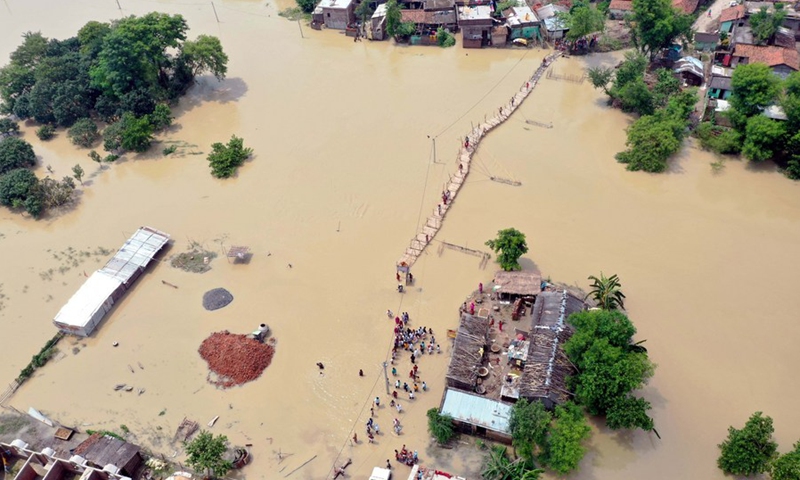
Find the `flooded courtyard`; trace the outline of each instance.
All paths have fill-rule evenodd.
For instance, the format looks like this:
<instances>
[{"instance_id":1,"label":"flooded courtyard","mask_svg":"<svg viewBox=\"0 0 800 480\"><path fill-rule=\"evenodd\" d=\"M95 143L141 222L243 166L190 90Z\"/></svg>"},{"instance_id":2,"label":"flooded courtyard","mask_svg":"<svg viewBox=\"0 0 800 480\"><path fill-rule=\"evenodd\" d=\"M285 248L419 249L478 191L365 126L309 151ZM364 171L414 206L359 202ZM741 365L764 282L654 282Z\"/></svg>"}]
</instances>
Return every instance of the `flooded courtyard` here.
<instances>
[{"instance_id":1,"label":"flooded courtyard","mask_svg":"<svg viewBox=\"0 0 800 480\"><path fill-rule=\"evenodd\" d=\"M231 60L225 82L203 76L175 110L177 125L160 139L182 145L177 155L162 157L161 145L101 169L61 133L45 144L26 126L24 135L40 157L37 174L43 177L49 164L58 179L80 162L89 178L74 210L36 221L0 210L0 323L4 328L0 385L11 381L55 331L51 319L82 282L109 257L97 248L115 250L138 227L146 224L170 233L175 241L163 260L197 242L217 253L232 245L248 245L254 254L250 264L230 264L220 255L205 274L185 273L163 262L152 267L114 309L92 338L61 341L61 354L21 388L9 402L21 411L33 406L66 425L113 430L127 424L136 442L171 456L181 448L170 440L184 416L204 424L219 415L212 432L226 434L235 444L253 443L254 462L239 474L251 478L277 479L317 455L290 478L325 479L335 459L353 458L350 478L364 478L403 444L420 451L421 460L477 478L480 462L472 449L430 450L424 411L439 404L449 347L442 334L457 323L457 308L478 283L491 281L495 265L480 269L480 259L432 245L414 266L415 287L397 294L394 265L435 203L450 173L465 132L513 95L548 51L442 49L353 41L334 31L315 32L276 16L280 5L243 1L216 2L219 24L207 2L120 1L124 15L160 11L185 15L193 36L203 33L218 35ZM643 395L651 402L660 440L650 433L595 430L577 479L724 478L716 468L717 446L730 424L740 425L757 409L773 417L782 452L800 437L799 384L787 380L800 360L794 279L800 260L800 189L770 167L755 169L733 159L715 173L713 156L688 145L665 175L629 173L612 158L624 145L628 117L606 107L602 93L585 84L543 79L514 116L482 141L471 172L436 239L478 249L501 228L514 227L527 234L530 251L522 263L553 279L586 287L589 274L620 274L630 315L659 368ZM412 326L427 325L439 333L444 354L422 359L419 373L431 389L404 405L402 437L390 435L391 411L379 408L376 419L385 432L374 444L349 445L352 428L361 435L373 396L385 394L382 364L389 354L393 325L385 310L410 312ZM72 35L88 20L109 20L122 15L112 0L7 0L0 12L0 55L5 59L29 29L57 39ZM212 331L250 332L262 322L269 324L277 341L275 358L259 380L221 391L206 382L207 367L196 350ZM234 180L213 180L205 158L212 142L227 140L234 133L256 152ZM235 296L229 307L209 313L201 305L204 291L224 286ZM614 62L608 57L558 59L553 68L562 74L579 74L591 62ZM119 382L146 389L143 395L113 390ZM517 180L521 186L492 182L490 175ZM524 120L554 124L552 129L537 127ZM293 454L279 462L277 452Z\"/></svg>"}]
</instances>

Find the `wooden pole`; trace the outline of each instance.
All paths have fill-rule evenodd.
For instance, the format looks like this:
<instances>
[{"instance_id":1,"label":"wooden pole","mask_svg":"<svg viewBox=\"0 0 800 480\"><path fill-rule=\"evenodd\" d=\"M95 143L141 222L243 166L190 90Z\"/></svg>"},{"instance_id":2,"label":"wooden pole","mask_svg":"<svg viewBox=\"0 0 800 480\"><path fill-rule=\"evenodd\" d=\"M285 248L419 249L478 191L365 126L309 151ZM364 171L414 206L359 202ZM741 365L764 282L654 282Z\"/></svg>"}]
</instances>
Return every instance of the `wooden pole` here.
<instances>
[{"instance_id":1,"label":"wooden pole","mask_svg":"<svg viewBox=\"0 0 800 480\"><path fill-rule=\"evenodd\" d=\"M297 22L299 30L300 30L301 38L305 39L303 32L301 24L299 19L298 18Z\"/></svg>"},{"instance_id":2,"label":"wooden pole","mask_svg":"<svg viewBox=\"0 0 800 480\"><path fill-rule=\"evenodd\" d=\"M220 22L215 6L213 0L211 3L213 11L214 11L215 16L217 23L221 23Z\"/></svg>"},{"instance_id":3,"label":"wooden pole","mask_svg":"<svg viewBox=\"0 0 800 480\"><path fill-rule=\"evenodd\" d=\"M388 378L387 367L387 362L383 362L382 367L383 365L384 378L385 376L386 392L388 396L390 393L390 383Z\"/></svg>"},{"instance_id":4,"label":"wooden pole","mask_svg":"<svg viewBox=\"0 0 800 480\"><path fill-rule=\"evenodd\" d=\"M301 465L290 472L283 477L285 478L291 475L295 472L303 467L309 463L317 457L317 455L314 455L314 456L305 462Z\"/></svg>"},{"instance_id":5,"label":"wooden pole","mask_svg":"<svg viewBox=\"0 0 800 480\"><path fill-rule=\"evenodd\" d=\"M120 12L122 11L121 6L119 2L119 0L116 0L117 6L118 4L118 10L119 8Z\"/></svg>"}]
</instances>

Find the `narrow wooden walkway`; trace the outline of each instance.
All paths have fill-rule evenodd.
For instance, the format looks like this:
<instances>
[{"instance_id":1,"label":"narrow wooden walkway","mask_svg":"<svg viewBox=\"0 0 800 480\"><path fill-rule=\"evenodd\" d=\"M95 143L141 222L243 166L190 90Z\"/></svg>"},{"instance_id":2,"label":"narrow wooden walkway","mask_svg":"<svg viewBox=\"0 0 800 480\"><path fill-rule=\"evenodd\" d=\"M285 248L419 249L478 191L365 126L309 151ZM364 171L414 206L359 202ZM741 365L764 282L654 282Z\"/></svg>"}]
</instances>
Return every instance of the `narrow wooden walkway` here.
<instances>
[{"instance_id":1,"label":"narrow wooden walkway","mask_svg":"<svg viewBox=\"0 0 800 480\"><path fill-rule=\"evenodd\" d=\"M441 228L443 219L451 206L458 192L464 183L469 172L473 154L477 149L482 138L493 129L506 121L535 87L549 66L560 56L562 52L556 52L545 57L542 63L530 78L512 98L508 103L500 107L494 115L475 127L467 136L470 145L461 149L458 156L458 168L455 174L451 175L443 195L449 195L447 202L440 200L422 228L411 241L407 249L398 261L398 265L405 263L411 267L430 243Z\"/></svg>"}]
</instances>

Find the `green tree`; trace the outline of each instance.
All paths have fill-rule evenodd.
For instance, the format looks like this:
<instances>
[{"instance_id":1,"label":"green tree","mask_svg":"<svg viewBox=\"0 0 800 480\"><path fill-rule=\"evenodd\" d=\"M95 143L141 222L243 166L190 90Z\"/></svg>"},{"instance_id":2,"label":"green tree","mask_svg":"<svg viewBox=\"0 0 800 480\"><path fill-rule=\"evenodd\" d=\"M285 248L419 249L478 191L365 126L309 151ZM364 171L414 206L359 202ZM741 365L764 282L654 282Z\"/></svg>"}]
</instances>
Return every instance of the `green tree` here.
<instances>
[{"instance_id":1,"label":"green tree","mask_svg":"<svg viewBox=\"0 0 800 480\"><path fill-rule=\"evenodd\" d=\"M455 435L454 425L451 416L440 414L437 408L431 408L426 413L428 420L428 431L436 439L439 444L447 444Z\"/></svg>"},{"instance_id":2,"label":"green tree","mask_svg":"<svg viewBox=\"0 0 800 480\"><path fill-rule=\"evenodd\" d=\"M787 14L786 10L780 9L770 13L766 7L762 7L759 11L749 16L749 23L754 39L758 45L769 44L785 20Z\"/></svg>"},{"instance_id":3,"label":"green tree","mask_svg":"<svg viewBox=\"0 0 800 480\"><path fill-rule=\"evenodd\" d=\"M772 418L768 416L763 416L762 412L755 412L749 419L742 430L730 426L728 430L728 437L719 446L721 454L717 462L719 468L727 474L748 476L762 473L768 470L769 464L777 452L777 445L772 436L774 431Z\"/></svg>"},{"instance_id":4,"label":"green tree","mask_svg":"<svg viewBox=\"0 0 800 480\"><path fill-rule=\"evenodd\" d=\"M118 122L107 127L103 133L104 145L104 149L109 152L116 151L124 151L145 152L150 146L153 139L153 127L149 120L148 116L137 118L132 114L126 112Z\"/></svg>"},{"instance_id":5,"label":"green tree","mask_svg":"<svg viewBox=\"0 0 800 480\"><path fill-rule=\"evenodd\" d=\"M690 38L693 20L691 16L682 13L673 7L671 0L633 0L633 14L630 22L632 26L631 32L632 40L641 53L648 56L652 60L664 48L668 47L678 38L682 37Z\"/></svg>"},{"instance_id":6,"label":"green tree","mask_svg":"<svg viewBox=\"0 0 800 480\"><path fill-rule=\"evenodd\" d=\"M38 182L34 188L34 196L41 199L42 203L45 208L55 208L66 204L72 201L75 188L75 184L72 177L63 177L62 181L57 181L49 177L46 177Z\"/></svg>"},{"instance_id":7,"label":"green tree","mask_svg":"<svg viewBox=\"0 0 800 480\"><path fill-rule=\"evenodd\" d=\"M800 441L794 444L794 450L785 454L779 456L772 461L769 470L771 480L796 480L800 479Z\"/></svg>"},{"instance_id":8,"label":"green tree","mask_svg":"<svg viewBox=\"0 0 800 480\"><path fill-rule=\"evenodd\" d=\"M568 41L574 41L593 33L604 31L605 21L603 13L596 9L592 8L586 4L574 6L568 16L566 24L569 29L566 36Z\"/></svg>"},{"instance_id":9,"label":"green tree","mask_svg":"<svg viewBox=\"0 0 800 480\"><path fill-rule=\"evenodd\" d=\"M36 197L36 187L39 182L37 178L30 170L23 168L17 168L6 173L0 177L0 204L16 209L23 208L35 218L38 218L44 209L41 199Z\"/></svg>"},{"instance_id":10,"label":"green tree","mask_svg":"<svg viewBox=\"0 0 800 480\"><path fill-rule=\"evenodd\" d=\"M195 41L184 41L182 50L181 57L191 71L193 76L208 72L212 74L220 81L224 79L227 72L227 67L228 57L224 52L220 41L217 37L206 35L200 35Z\"/></svg>"},{"instance_id":11,"label":"green tree","mask_svg":"<svg viewBox=\"0 0 800 480\"><path fill-rule=\"evenodd\" d=\"M675 75L669 69L661 68L656 71L657 82L653 88L653 101L656 107L665 107L670 99L681 91L680 83ZM694 95L693 100L697 98Z\"/></svg>"},{"instance_id":12,"label":"green tree","mask_svg":"<svg viewBox=\"0 0 800 480\"><path fill-rule=\"evenodd\" d=\"M355 10L355 14L361 21L364 26L367 22L370 19L374 12L374 10L371 6L371 2L364 0L357 6Z\"/></svg>"},{"instance_id":13,"label":"green tree","mask_svg":"<svg viewBox=\"0 0 800 480\"><path fill-rule=\"evenodd\" d=\"M82 186L82 180L83 176L85 172L84 171L80 164L75 164L72 168L73 175L75 179L79 181Z\"/></svg>"},{"instance_id":14,"label":"green tree","mask_svg":"<svg viewBox=\"0 0 800 480\"><path fill-rule=\"evenodd\" d=\"M111 26L107 23L94 21L90 21L78 31L77 37L80 44L80 49L81 53L92 59L96 58L102 48L104 39L111 31Z\"/></svg>"},{"instance_id":15,"label":"green tree","mask_svg":"<svg viewBox=\"0 0 800 480\"><path fill-rule=\"evenodd\" d=\"M555 407L555 420L550 435L546 457L546 465L559 474L564 475L577 469L586 452L584 444L591 434L591 430L580 407L574 403L569 402Z\"/></svg>"},{"instance_id":16,"label":"green tree","mask_svg":"<svg viewBox=\"0 0 800 480\"><path fill-rule=\"evenodd\" d=\"M161 131L169 127L173 121L170 108L165 104L161 103L156 105L154 111L149 116L149 121L155 131Z\"/></svg>"},{"instance_id":17,"label":"green tree","mask_svg":"<svg viewBox=\"0 0 800 480\"><path fill-rule=\"evenodd\" d=\"M680 149L683 140L676 135L676 130L685 128L685 124L678 120L654 115L649 115L638 118L627 130L628 139L625 144L629 147L626 151L618 153L616 157L619 162L626 164L627 170L634 171L642 170L653 173L664 172L668 167L668 159Z\"/></svg>"},{"instance_id":18,"label":"green tree","mask_svg":"<svg viewBox=\"0 0 800 480\"><path fill-rule=\"evenodd\" d=\"M748 119L746 129L746 134L742 149L742 154L751 161L757 162L761 162L775 157L780 150L784 142L782 140L786 132L785 126L782 122L771 119L763 115L757 115Z\"/></svg>"},{"instance_id":19,"label":"green tree","mask_svg":"<svg viewBox=\"0 0 800 480\"><path fill-rule=\"evenodd\" d=\"M645 431L650 431L654 430L654 423L651 417L646 413L652 408L650 403L646 400L629 395L619 398L611 404L606 413L606 420L608 427L615 430L622 429L628 429L639 428Z\"/></svg>"},{"instance_id":20,"label":"green tree","mask_svg":"<svg viewBox=\"0 0 800 480\"><path fill-rule=\"evenodd\" d=\"M547 449L547 438L553 414L546 410L543 404L537 401L529 402L523 398L516 402L512 408L509 423L513 445L519 456L528 461L533 461L539 453Z\"/></svg>"},{"instance_id":21,"label":"green tree","mask_svg":"<svg viewBox=\"0 0 800 480\"><path fill-rule=\"evenodd\" d=\"M19 127L18 123L8 118L0 118L0 138L5 135L14 135L19 133Z\"/></svg>"},{"instance_id":22,"label":"green tree","mask_svg":"<svg viewBox=\"0 0 800 480\"><path fill-rule=\"evenodd\" d=\"M519 258L523 255L528 252L525 235L514 228L499 230L496 239L489 240L484 244L492 249L497 255L497 259L504 271L522 270L519 264Z\"/></svg>"},{"instance_id":23,"label":"green tree","mask_svg":"<svg viewBox=\"0 0 800 480\"><path fill-rule=\"evenodd\" d=\"M438 27L436 35L437 43L440 47L447 48L454 46L456 42L455 37L445 29L442 27Z\"/></svg>"},{"instance_id":24,"label":"green tree","mask_svg":"<svg viewBox=\"0 0 800 480\"><path fill-rule=\"evenodd\" d=\"M781 99L780 103L787 117L787 131L800 131L800 72L793 72L784 80L784 94Z\"/></svg>"},{"instance_id":25,"label":"green tree","mask_svg":"<svg viewBox=\"0 0 800 480\"><path fill-rule=\"evenodd\" d=\"M740 133L733 129L717 126L709 122L701 122L695 130L694 135L700 140L701 146L705 149L710 150L722 154L735 154L740 152L742 147L742 139Z\"/></svg>"},{"instance_id":26,"label":"green tree","mask_svg":"<svg viewBox=\"0 0 800 480\"><path fill-rule=\"evenodd\" d=\"M610 96L609 85L614 77L614 69L607 67L593 67L588 69L588 76L593 87L602 89L604 93Z\"/></svg>"},{"instance_id":27,"label":"green tree","mask_svg":"<svg viewBox=\"0 0 800 480\"><path fill-rule=\"evenodd\" d=\"M235 136L232 136L227 145L218 142L213 144L211 153L207 157L211 167L212 175L217 178L228 178L234 175L236 171L252 153L252 149L243 147L243 139Z\"/></svg>"},{"instance_id":28,"label":"green tree","mask_svg":"<svg viewBox=\"0 0 800 480\"><path fill-rule=\"evenodd\" d=\"M97 140L99 136L97 125L90 118L82 118L76 122L68 131L67 134L73 144L86 148L90 148Z\"/></svg>"},{"instance_id":29,"label":"green tree","mask_svg":"<svg viewBox=\"0 0 800 480\"><path fill-rule=\"evenodd\" d=\"M15 137L9 137L0 141L0 175L15 169L25 167L31 167L35 165L36 157L32 147L28 142Z\"/></svg>"},{"instance_id":30,"label":"green tree","mask_svg":"<svg viewBox=\"0 0 800 480\"><path fill-rule=\"evenodd\" d=\"M303 12L308 13L312 13L315 9L317 4L317 0L295 0Z\"/></svg>"},{"instance_id":31,"label":"green tree","mask_svg":"<svg viewBox=\"0 0 800 480\"><path fill-rule=\"evenodd\" d=\"M614 77L614 82L612 91L621 89L627 84L639 79L643 79L645 71L647 67L647 58L644 56L635 52L626 52L623 61L619 66Z\"/></svg>"},{"instance_id":32,"label":"green tree","mask_svg":"<svg viewBox=\"0 0 800 480\"><path fill-rule=\"evenodd\" d=\"M645 83L643 78L639 78L626 84L617 90L617 95L620 101L622 110L628 112L632 112L641 115L652 115L655 109L654 102L654 97L647 85Z\"/></svg>"},{"instance_id":33,"label":"green tree","mask_svg":"<svg viewBox=\"0 0 800 480\"><path fill-rule=\"evenodd\" d=\"M228 438L222 434L216 437L211 433L206 431L202 431L190 442L185 444L187 456L187 463L195 470L201 472L205 472L207 479L216 476L224 476L232 467L232 463L224 459L224 455L227 449Z\"/></svg>"},{"instance_id":34,"label":"green tree","mask_svg":"<svg viewBox=\"0 0 800 480\"><path fill-rule=\"evenodd\" d=\"M402 23L402 14L401 9L396 0L388 0L386 4L386 33L391 37L396 37Z\"/></svg>"},{"instance_id":35,"label":"green tree","mask_svg":"<svg viewBox=\"0 0 800 480\"><path fill-rule=\"evenodd\" d=\"M582 370L584 366L584 357L589 348L597 341L604 339L609 345L625 350L630 350L632 339L636 332L635 327L627 316L617 310L590 310L576 313L570 316L568 320L575 329L574 334L564 346L564 351L573 362Z\"/></svg>"},{"instance_id":36,"label":"green tree","mask_svg":"<svg viewBox=\"0 0 800 480\"><path fill-rule=\"evenodd\" d=\"M587 278L592 281L591 289L586 298L592 297L600 308L607 310L611 310L624 309L624 300L625 296L621 289L621 283L617 274L607 277L601 272L599 278L593 275Z\"/></svg>"},{"instance_id":37,"label":"green tree","mask_svg":"<svg viewBox=\"0 0 800 480\"><path fill-rule=\"evenodd\" d=\"M730 98L731 108L744 117L748 118L760 114L762 109L772 104L776 99L780 91L780 80L773 74L768 65L761 63L751 63L738 66L734 71L731 81L733 92ZM739 126L743 130L746 123Z\"/></svg>"},{"instance_id":38,"label":"green tree","mask_svg":"<svg viewBox=\"0 0 800 480\"><path fill-rule=\"evenodd\" d=\"M186 39L187 24L182 16L153 12L140 17L130 16L118 21L103 40L103 46L90 70L92 86L118 97L138 87L147 86L166 88L169 77L169 69L174 65L169 52L181 47L181 42Z\"/></svg>"}]
</instances>

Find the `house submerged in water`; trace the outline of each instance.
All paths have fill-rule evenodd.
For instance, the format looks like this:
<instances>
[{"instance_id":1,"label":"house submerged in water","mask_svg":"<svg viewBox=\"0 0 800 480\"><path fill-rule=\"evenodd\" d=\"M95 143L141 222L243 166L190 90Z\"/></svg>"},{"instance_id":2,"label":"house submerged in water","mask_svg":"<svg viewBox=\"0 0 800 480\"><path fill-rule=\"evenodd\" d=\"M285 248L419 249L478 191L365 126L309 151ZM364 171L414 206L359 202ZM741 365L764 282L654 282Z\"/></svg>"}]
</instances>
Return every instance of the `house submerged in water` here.
<instances>
[{"instance_id":1,"label":"house submerged in water","mask_svg":"<svg viewBox=\"0 0 800 480\"><path fill-rule=\"evenodd\" d=\"M446 376L446 386L440 406L441 413L451 416L460 431L508 443L512 442L509 421L513 404L521 398L531 401L541 401L549 410L567 401L571 396L566 384L567 378L575 371L562 348L574 332L566 320L571 314L585 310L587 306L581 298L566 290L540 289L537 281L541 278L530 272L516 272L513 276L499 275L508 290L501 296L503 285L495 285L488 291L474 294L467 308L462 307L459 327L456 331L450 364ZM509 290L516 289L526 292L514 295ZM511 320L515 312L519 321Z\"/></svg>"}]
</instances>

